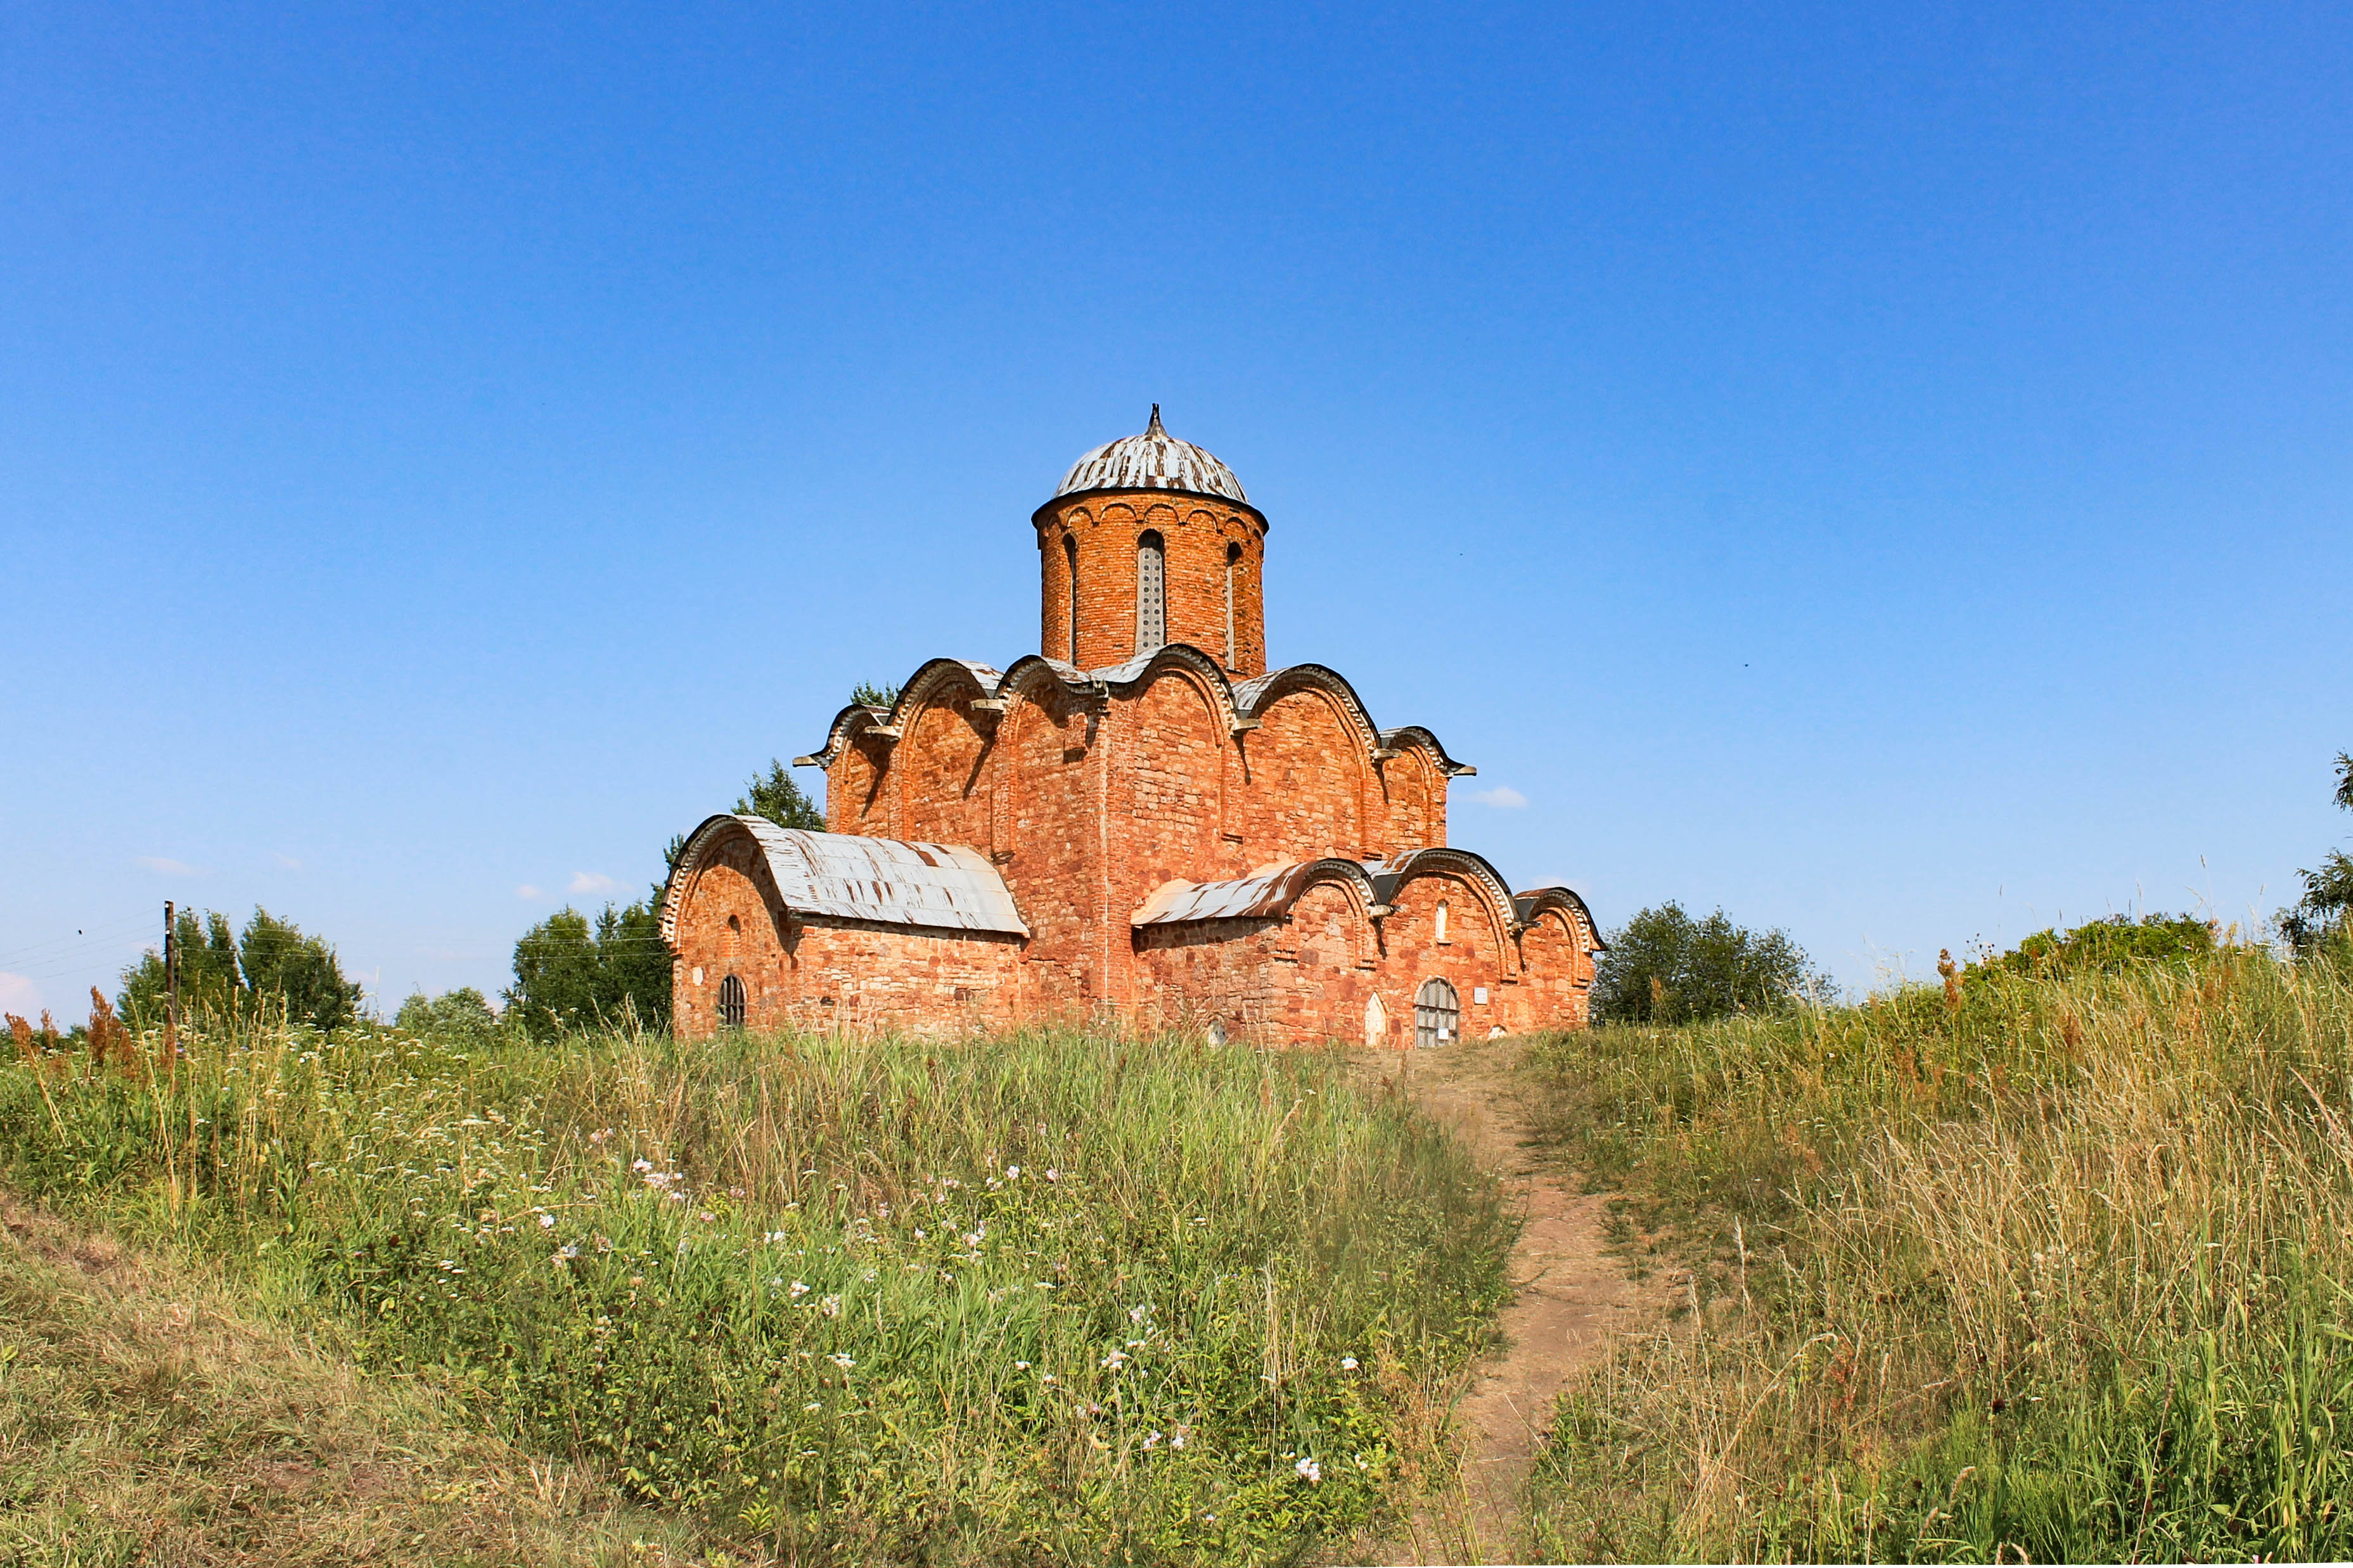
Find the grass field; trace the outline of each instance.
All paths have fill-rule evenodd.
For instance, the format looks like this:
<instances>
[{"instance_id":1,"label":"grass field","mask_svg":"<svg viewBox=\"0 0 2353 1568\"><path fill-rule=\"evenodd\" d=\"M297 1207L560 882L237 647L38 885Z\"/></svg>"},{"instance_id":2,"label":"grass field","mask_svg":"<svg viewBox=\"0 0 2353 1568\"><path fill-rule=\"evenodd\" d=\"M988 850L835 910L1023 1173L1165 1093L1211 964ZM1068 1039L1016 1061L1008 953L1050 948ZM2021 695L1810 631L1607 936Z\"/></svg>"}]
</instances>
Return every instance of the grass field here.
<instances>
[{"instance_id":1,"label":"grass field","mask_svg":"<svg viewBox=\"0 0 2353 1568\"><path fill-rule=\"evenodd\" d=\"M1546 1042L1535 1058L1547 1133L1622 1200L1628 1257L1688 1273L1679 1321L1630 1344L1564 1406L1537 1481L1538 1538L1567 1558L2340 1559L2353 1553L2353 1479L2345 1446L2353 1413L2353 973L2327 962L2290 967L2261 950L2227 949L2208 960L2071 978L1968 974L1953 992L1910 988L1857 1006L1666 1030L1609 1028Z\"/></svg>"},{"instance_id":2,"label":"grass field","mask_svg":"<svg viewBox=\"0 0 2353 1568\"><path fill-rule=\"evenodd\" d=\"M350 1400L420 1399L406 1421L469 1423L498 1446L480 1465L560 1463L585 1488L609 1487L684 1532L644 1551L801 1562L1256 1562L1344 1553L1443 1479L1445 1410L1501 1297L1512 1219L1453 1145L1330 1058L1050 1032L950 1045L742 1036L700 1046L614 1034L535 1046L516 1037L426 1038L365 1026L333 1035L237 1024L187 1031L175 1063L146 1038L99 1063L30 1048L0 1074L0 1182L56 1215L178 1260L259 1334L311 1333L368 1373L334 1385ZM58 1498L79 1438L19 1426L6 1458L16 1495ZM290 1451L371 1419L280 1424ZM22 1360L0 1369L13 1400L25 1386ZM605 1548L583 1531L563 1550L592 1556Z\"/></svg>"}]
</instances>

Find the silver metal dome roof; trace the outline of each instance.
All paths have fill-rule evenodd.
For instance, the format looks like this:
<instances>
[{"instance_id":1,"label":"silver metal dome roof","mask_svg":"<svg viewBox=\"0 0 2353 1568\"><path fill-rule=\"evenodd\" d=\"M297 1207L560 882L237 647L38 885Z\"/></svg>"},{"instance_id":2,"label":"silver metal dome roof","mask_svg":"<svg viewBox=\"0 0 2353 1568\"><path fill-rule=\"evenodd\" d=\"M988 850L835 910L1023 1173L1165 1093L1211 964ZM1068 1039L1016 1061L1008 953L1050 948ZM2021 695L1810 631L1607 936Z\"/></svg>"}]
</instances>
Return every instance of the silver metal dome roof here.
<instances>
[{"instance_id":1,"label":"silver metal dome roof","mask_svg":"<svg viewBox=\"0 0 2353 1568\"><path fill-rule=\"evenodd\" d=\"M1051 499L1085 491L1128 489L1157 489L1219 497L1250 505L1240 480L1224 463L1199 447L1167 435L1155 403L1145 432L1111 442L1086 454L1071 468Z\"/></svg>"}]
</instances>

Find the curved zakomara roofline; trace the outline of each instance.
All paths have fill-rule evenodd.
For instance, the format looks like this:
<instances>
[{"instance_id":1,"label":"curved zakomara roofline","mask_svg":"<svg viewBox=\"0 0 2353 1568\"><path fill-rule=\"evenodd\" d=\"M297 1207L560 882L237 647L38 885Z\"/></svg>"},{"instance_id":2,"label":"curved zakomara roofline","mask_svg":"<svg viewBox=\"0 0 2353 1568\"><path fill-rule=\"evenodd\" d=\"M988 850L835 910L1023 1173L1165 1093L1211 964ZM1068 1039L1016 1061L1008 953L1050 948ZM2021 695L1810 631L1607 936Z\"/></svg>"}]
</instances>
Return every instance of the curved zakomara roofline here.
<instances>
[{"instance_id":1,"label":"curved zakomara roofline","mask_svg":"<svg viewBox=\"0 0 2353 1568\"><path fill-rule=\"evenodd\" d=\"M1476 775L1476 766L1452 759L1434 733L1424 726L1410 725L1378 731L1380 742L1386 748L1400 751L1412 744L1424 744L1434 755L1441 771L1449 777Z\"/></svg>"},{"instance_id":2,"label":"curved zakomara roofline","mask_svg":"<svg viewBox=\"0 0 2353 1568\"><path fill-rule=\"evenodd\" d=\"M703 869L712 847L739 835L754 842L783 908L796 913L951 931L966 930L1029 936L1029 931L1001 876L980 851L965 846L923 843L782 827L764 817L723 813L705 819L690 837L664 888L659 927L664 941L675 948L678 921L688 889Z\"/></svg>"},{"instance_id":3,"label":"curved zakomara roofline","mask_svg":"<svg viewBox=\"0 0 2353 1568\"><path fill-rule=\"evenodd\" d=\"M1514 905L1523 925L1532 925L1545 910L1557 909L1567 916L1573 931L1581 935L1591 952L1608 952L1608 944L1601 938L1598 925L1580 895L1564 884L1524 890L1514 895Z\"/></svg>"},{"instance_id":4,"label":"curved zakomara roofline","mask_svg":"<svg viewBox=\"0 0 2353 1568\"><path fill-rule=\"evenodd\" d=\"M1040 505L1032 514L1033 530L1042 531L1049 520L1048 513L1071 502L1108 496L1165 497L1176 496L1205 500L1248 513L1256 522L1262 535L1271 531L1265 514L1251 501L1210 491L1156 486L1115 485L1096 487L1056 495Z\"/></svg>"},{"instance_id":5,"label":"curved zakomara roofline","mask_svg":"<svg viewBox=\"0 0 2353 1568\"><path fill-rule=\"evenodd\" d=\"M1369 761L1414 744L1426 745L1446 776L1475 774L1476 768L1451 758L1431 731L1418 725L1381 731L1352 684L1336 671L1320 664L1296 664L1234 683L1214 656L1191 645L1170 642L1148 655L1090 672L1039 654L1023 655L1003 672L976 662L941 658L925 661L903 684L897 703L888 710L852 703L835 716L821 750L793 759L796 766L830 767L846 744L871 731L895 742L900 736L902 717L941 685L968 680L985 700L1000 700L1025 688L1041 673L1076 697L1103 696L1116 689L1124 693L1175 668L1198 677L1212 693L1230 733L1255 728L1259 718L1274 701L1296 690L1319 689L1335 699L1358 732Z\"/></svg>"},{"instance_id":6,"label":"curved zakomara roofline","mask_svg":"<svg viewBox=\"0 0 2353 1568\"><path fill-rule=\"evenodd\" d=\"M1508 941L1525 928L1507 884L1493 864L1475 852L1446 846L1411 849L1372 868L1373 884L1384 905L1394 905L1396 892L1416 879L1428 875L1450 873L1466 882L1481 894L1501 935Z\"/></svg>"}]
</instances>

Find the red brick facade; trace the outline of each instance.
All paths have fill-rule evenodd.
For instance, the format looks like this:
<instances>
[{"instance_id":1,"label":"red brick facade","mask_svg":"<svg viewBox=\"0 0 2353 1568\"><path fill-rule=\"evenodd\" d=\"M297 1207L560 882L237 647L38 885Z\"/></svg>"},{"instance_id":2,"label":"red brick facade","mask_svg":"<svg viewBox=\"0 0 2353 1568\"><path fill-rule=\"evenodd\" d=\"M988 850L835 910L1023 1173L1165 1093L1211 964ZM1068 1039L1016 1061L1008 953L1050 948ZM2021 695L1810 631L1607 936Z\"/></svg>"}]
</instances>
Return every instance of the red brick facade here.
<instances>
[{"instance_id":1,"label":"red brick facade","mask_svg":"<svg viewBox=\"0 0 2353 1568\"><path fill-rule=\"evenodd\" d=\"M1316 665L1263 673L1263 517L1234 498L1141 488L1060 495L1037 512L1045 657L1027 656L1005 671L940 658L914 672L893 710L845 709L813 763L826 768L828 833L967 848L999 875L1027 936L805 915L777 890L749 837L731 845L722 818L708 854L689 855L664 906L678 951L676 1028L698 1036L722 1025L717 986L731 973L744 984L745 1022L954 1029L1041 1016L1125 1016L1140 1026L1195 1027L1276 1044L1368 1037L1410 1045L1425 983L1444 982L1460 1000L1452 1031L1472 1036L1583 1025L1598 935L1581 901L1566 888L1513 894L1482 858L1446 848L1447 784L1463 768L1423 729L1379 731L1345 679ZM1192 921L1137 920L1169 884L1223 884L1327 859L1282 906ZM1166 645L1138 658L1138 629L1165 629ZM1148 600L1155 567L1166 602Z\"/></svg>"}]
</instances>

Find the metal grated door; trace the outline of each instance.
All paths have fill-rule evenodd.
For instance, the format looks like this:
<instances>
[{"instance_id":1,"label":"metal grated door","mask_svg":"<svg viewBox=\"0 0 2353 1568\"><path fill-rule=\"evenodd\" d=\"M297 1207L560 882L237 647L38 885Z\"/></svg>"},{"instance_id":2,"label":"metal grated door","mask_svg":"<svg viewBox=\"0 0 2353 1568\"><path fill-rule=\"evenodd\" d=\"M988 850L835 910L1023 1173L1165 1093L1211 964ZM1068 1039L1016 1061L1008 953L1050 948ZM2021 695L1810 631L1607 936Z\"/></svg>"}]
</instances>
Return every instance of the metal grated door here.
<instances>
[{"instance_id":1,"label":"metal grated door","mask_svg":"<svg viewBox=\"0 0 2353 1568\"><path fill-rule=\"evenodd\" d=\"M738 975L729 974L723 978L720 985L718 1005L720 1022L723 1028L743 1028L747 1017L747 998L745 987Z\"/></svg>"},{"instance_id":2,"label":"metal grated door","mask_svg":"<svg viewBox=\"0 0 2353 1568\"><path fill-rule=\"evenodd\" d=\"M1427 1047L1454 1042L1459 1037L1460 1005L1457 991L1449 982L1441 978L1431 978L1424 983L1417 994L1415 1007L1415 1047Z\"/></svg>"}]
</instances>

